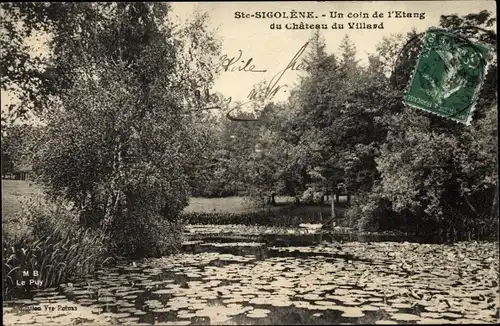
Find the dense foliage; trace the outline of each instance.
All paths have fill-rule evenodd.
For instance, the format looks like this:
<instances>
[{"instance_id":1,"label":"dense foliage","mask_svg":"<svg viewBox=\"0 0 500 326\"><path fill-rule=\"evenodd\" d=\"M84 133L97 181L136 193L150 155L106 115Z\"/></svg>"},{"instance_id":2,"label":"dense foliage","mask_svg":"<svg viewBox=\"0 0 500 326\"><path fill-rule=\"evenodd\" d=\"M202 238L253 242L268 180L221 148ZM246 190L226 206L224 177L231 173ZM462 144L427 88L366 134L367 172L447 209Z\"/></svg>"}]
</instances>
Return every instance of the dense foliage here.
<instances>
[{"instance_id":1,"label":"dense foliage","mask_svg":"<svg viewBox=\"0 0 500 326\"><path fill-rule=\"evenodd\" d=\"M346 35L336 55L327 53L321 35L315 32L308 45L307 68L284 103L258 103L257 112L241 112L236 117L255 121L237 121L226 119L226 112L203 111L210 99L200 95L200 90L210 89L214 78L212 59L219 53L219 41L205 26L207 15L197 15L185 26L176 26L169 21L169 5L158 3L8 3L2 5L4 33L0 39L2 55L2 88L20 96L19 105L11 105L7 118L2 117L2 161L11 162L27 157L50 198L70 202L79 225L108 235L116 254L131 256L158 255L177 248L180 237L180 214L191 196L217 197L246 194L262 202L273 203L276 195L296 196L297 202L312 200L316 194L351 193L354 199L346 214L351 225L362 230L400 229L417 234L433 234L444 239L477 238L494 234L498 228L496 55L492 60L470 127L403 106L401 100L420 50L421 37L414 31L384 39L366 65L358 63L356 47ZM463 16L442 16L439 24L446 28L482 27L460 30L468 37L496 46L496 34L490 29L495 20L488 11ZM9 119L24 118L32 114L45 126L34 136L18 137ZM25 40L41 33L48 36L46 55L32 55ZM27 139L29 150L21 156L19 138ZM9 162L4 173L15 168Z\"/></svg>"},{"instance_id":2,"label":"dense foliage","mask_svg":"<svg viewBox=\"0 0 500 326\"><path fill-rule=\"evenodd\" d=\"M206 27L206 15L196 14L193 20L181 26L175 26L169 19L169 5L163 3L8 3L2 5L3 13L2 58L2 88L18 94L21 105L12 105L6 120L5 137L15 131L7 120L25 117L24 101L34 107L29 110L43 125L43 131L31 152L34 171L51 199L64 199L72 204L82 226L98 229L107 234L118 254L133 256L157 255L176 248L179 240L178 214L187 205L190 194L190 172L202 153L206 113L197 109L204 104L193 96L199 85L211 86L214 77L210 69L212 60L219 50L219 42ZM45 32L47 54L27 56L26 37Z\"/></svg>"},{"instance_id":3,"label":"dense foliage","mask_svg":"<svg viewBox=\"0 0 500 326\"><path fill-rule=\"evenodd\" d=\"M347 36L343 40L337 55L326 53L324 41L317 32L309 42L307 61L309 69L302 77L286 103L270 103L259 111L258 121L248 122L221 121L219 127L222 131L213 134L213 142L220 152L211 162L208 180L214 180L205 195L219 196L225 193L222 189L230 184L234 192L239 189L261 200L273 201L274 195L293 195L298 200L312 198L312 194L351 193L355 199L346 214L352 226L364 230L398 229L419 234L432 234L443 239L468 239L494 235L498 227L497 145L496 74L496 55L492 60L478 99L471 126L466 126L402 105L402 98L420 51L422 35L410 30L406 35L395 35L382 41L378 46L377 52L370 55L368 65L362 67L356 59L357 50ZM496 47L496 34L490 29L495 20L490 13L485 11L460 17L453 15L441 17L440 26L458 30L472 40L477 40Z\"/></svg>"},{"instance_id":4,"label":"dense foliage","mask_svg":"<svg viewBox=\"0 0 500 326\"><path fill-rule=\"evenodd\" d=\"M4 225L6 226L2 235L3 249L3 294L5 299L14 296L20 296L23 292L41 287L46 288L54 287L70 278L85 277L93 274L96 268L112 261L107 243L107 235L100 230L93 230L78 225L78 215L62 202L54 205L34 197L32 201L25 203L24 207ZM39 284L28 284L24 287L19 285L21 281L29 282L28 279L34 279ZM37 271L38 275L23 276L24 271Z\"/></svg>"}]
</instances>

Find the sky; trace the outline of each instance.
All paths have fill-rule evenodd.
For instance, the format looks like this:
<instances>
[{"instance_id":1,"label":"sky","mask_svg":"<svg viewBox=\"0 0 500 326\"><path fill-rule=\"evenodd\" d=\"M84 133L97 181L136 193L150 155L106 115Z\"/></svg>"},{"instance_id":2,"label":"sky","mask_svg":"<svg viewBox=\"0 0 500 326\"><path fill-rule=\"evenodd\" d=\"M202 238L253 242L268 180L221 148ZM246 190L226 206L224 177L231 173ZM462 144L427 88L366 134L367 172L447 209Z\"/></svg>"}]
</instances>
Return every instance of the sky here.
<instances>
[{"instance_id":1,"label":"sky","mask_svg":"<svg viewBox=\"0 0 500 326\"><path fill-rule=\"evenodd\" d=\"M238 58L241 50L241 65L245 66L249 59L253 59L247 67L254 65L254 70L261 70L266 72L232 71L222 72L216 81L214 89L235 101L245 101L256 84L260 82L267 83L278 73L284 70L292 59L311 37L314 29L285 29L293 23L326 24L328 28L320 30L326 42L327 53L337 52L342 39L347 33L358 50L358 59L365 64L367 60L367 54L375 52L376 46L384 37L407 32L414 28L420 33L432 26L437 26L441 14L453 14L462 15L486 9L496 14L496 1L463 1L345 1L327 2L323 1L285 2L171 2L173 19L181 22L190 18L195 10L200 10L208 13L210 18L210 28L215 29L217 34L222 40L222 54L230 58ZM278 83L282 86L273 97L276 102L287 98L287 92L297 80L299 72L287 70ZM255 18L255 12L281 12L290 16L292 11L299 13L309 13L313 18ZM382 24L384 29L349 29L348 23ZM9 94L1 92L2 109L12 101ZM416 14L417 17L395 18L395 11L400 11L399 15ZM370 18L348 18L349 14L358 15L368 14ZM343 24L344 29L331 29L333 23ZM282 25L282 30L269 28L272 23ZM375 12L384 14L383 18L372 18ZM253 18L235 18L244 15L254 14ZM330 17L330 12L337 12L337 18ZM340 13L344 14L343 18L338 17ZM393 17L388 18L390 11ZM238 68L238 64L232 66Z\"/></svg>"},{"instance_id":2,"label":"sky","mask_svg":"<svg viewBox=\"0 0 500 326\"><path fill-rule=\"evenodd\" d=\"M455 14L462 15L487 9L496 15L496 1L482 1L345 1L327 2L323 1L291 2L180 2L172 3L173 13L181 21L189 17L195 8L209 13L211 20L211 27L216 28L218 34L223 40L222 54L226 54L228 58L238 57L241 49L243 62L253 58L251 64L255 64L255 69L268 70L264 72L226 71L221 74L215 84L215 90L222 92L226 97L230 96L235 100L244 100L256 84L263 81L268 83L274 75L284 69L303 45L309 40L314 30L309 29L299 30L286 30L284 24L297 23L327 24L328 29L321 29L329 53L337 52L342 39L347 33L358 50L358 58L362 63L366 63L368 53L374 53L377 45L383 38L392 34L405 33L413 28L422 33L430 27L438 25L440 16L444 14ZM248 14L259 12L286 12L290 15L293 10L297 12L312 12L319 18L235 18L237 12ZM349 29L348 22L373 24L383 23L383 29ZM292 86L297 79L297 72L288 70L278 83ZM415 18L395 18L393 12L391 18L388 17L389 11L397 11L420 14ZM284 100L287 96L286 89L290 87L283 87L274 95L274 100ZM356 15L367 13L370 18L348 18L349 13ZM330 18L330 12L344 13L343 18ZM343 24L345 29L331 29L333 23ZM282 30L269 28L272 23L281 24ZM375 12L384 14L383 18L372 18ZM422 14L424 19L420 19Z\"/></svg>"}]
</instances>

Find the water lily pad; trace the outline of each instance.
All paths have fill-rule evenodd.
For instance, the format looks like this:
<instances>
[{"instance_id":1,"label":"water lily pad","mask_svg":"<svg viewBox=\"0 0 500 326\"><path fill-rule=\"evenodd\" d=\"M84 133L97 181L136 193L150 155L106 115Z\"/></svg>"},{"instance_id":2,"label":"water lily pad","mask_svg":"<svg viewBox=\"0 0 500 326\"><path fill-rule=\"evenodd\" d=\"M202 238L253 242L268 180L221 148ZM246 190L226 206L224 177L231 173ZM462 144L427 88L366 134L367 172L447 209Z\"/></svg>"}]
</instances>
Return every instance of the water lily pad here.
<instances>
[{"instance_id":1,"label":"water lily pad","mask_svg":"<svg viewBox=\"0 0 500 326\"><path fill-rule=\"evenodd\" d=\"M441 314L444 317L452 318L455 319L463 317L461 316L463 315L449 312L445 312Z\"/></svg>"},{"instance_id":2,"label":"water lily pad","mask_svg":"<svg viewBox=\"0 0 500 326\"><path fill-rule=\"evenodd\" d=\"M382 307L380 308L386 312L390 312L388 313L392 312L395 313L399 311L400 310L392 307L384 306L386 307Z\"/></svg>"},{"instance_id":3,"label":"water lily pad","mask_svg":"<svg viewBox=\"0 0 500 326\"><path fill-rule=\"evenodd\" d=\"M91 312L94 314L101 314L104 310L103 308L97 307L92 307Z\"/></svg>"},{"instance_id":4,"label":"water lily pad","mask_svg":"<svg viewBox=\"0 0 500 326\"><path fill-rule=\"evenodd\" d=\"M121 298L128 300L130 300L137 299L137 295L126 295L128 296L124 296Z\"/></svg>"},{"instance_id":5,"label":"water lily pad","mask_svg":"<svg viewBox=\"0 0 500 326\"><path fill-rule=\"evenodd\" d=\"M135 304L130 302L124 301L118 301L116 302L119 307L122 308L135 307Z\"/></svg>"},{"instance_id":6,"label":"water lily pad","mask_svg":"<svg viewBox=\"0 0 500 326\"><path fill-rule=\"evenodd\" d=\"M348 307L344 309L344 314L343 312L342 317L357 318L362 317L365 315L363 311L361 309L352 307Z\"/></svg>"},{"instance_id":7,"label":"water lily pad","mask_svg":"<svg viewBox=\"0 0 500 326\"><path fill-rule=\"evenodd\" d=\"M361 302L352 300L353 301L346 301L342 302L342 305L349 306L360 306L362 303Z\"/></svg>"},{"instance_id":8,"label":"water lily pad","mask_svg":"<svg viewBox=\"0 0 500 326\"><path fill-rule=\"evenodd\" d=\"M438 304L436 305L430 305L425 308L427 311L432 312L445 312L447 310L448 306L445 304Z\"/></svg>"},{"instance_id":9,"label":"water lily pad","mask_svg":"<svg viewBox=\"0 0 500 326\"><path fill-rule=\"evenodd\" d=\"M176 310L171 308L165 307L163 308L156 308L151 310L152 312L159 313L164 313L169 312L174 310Z\"/></svg>"},{"instance_id":10,"label":"water lily pad","mask_svg":"<svg viewBox=\"0 0 500 326\"><path fill-rule=\"evenodd\" d=\"M146 312L140 310L136 310L132 312L133 314L138 316L142 315L146 315Z\"/></svg>"},{"instance_id":11,"label":"water lily pad","mask_svg":"<svg viewBox=\"0 0 500 326\"><path fill-rule=\"evenodd\" d=\"M250 304L262 305L269 304L267 303L271 300L269 298L263 297L257 297L250 300L249 301Z\"/></svg>"},{"instance_id":12,"label":"water lily pad","mask_svg":"<svg viewBox=\"0 0 500 326\"><path fill-rule=\"evenodd\" d=\"M179 318L185 319L183 318L190 319L196 317L196 313L178 313L177 316Z\"/></svg>"},{"instance_id":13,"label":"water lily pad","mask_svg":"<svg viewBox=\"0 0 500 326\"><path fill-rule=\"evenodd\" d=\"M423 318L415 322L418 324L445 324L449 323L449 321L445 319L441 319L427 318Z\"/></svg>"},{"instance_id":14,"label":"water lily pad","mask_svg":"<svg viewBox=\"0 0 500 326\"><path fill-rule=\"evenodd\" d=\"M122 318L129 317L130 315L130 313L124 312L120 313L118 313L114 314L114 317L118 318Z\"/></svg>"},{"instance_id":15,"label":"water lily pad","mask_svg":"<svg viewBox=\"0 0 500 326\"><path fill-rule=\"evenodd\" d=\"M391 324L398 324L397 322L390 320L379 320L374 323L376 324L388 325Z\"/></svg>"},{"instance_id":16,"label":"water lily pad","mask_svg":"<svg viewBox=\"0 0 500 326\"><path fill-rule=\"evenodd\" d=\"M376 302L382 302L383 300L383 298L377 297L373 297L371 298L367 298L367 301Z\"/></svg>"},{"instance_id":17,"label":"water lily pad","mask_svg":"<svg viewBox=\"0 0 500 326\"><path fill-rule=\"evenodd\" d=\"M457 321L458 323L463 324L484 324L484 321L476 319L468 318L464 318L466 319L461 319Z\"/></svg>"},{"instance_id":18,"label":"water lily pad","mask_svg":"<svg viewBox=\"0 0 500 326\"><path fill-rule=\"evenodd\" d=\"M380 307L378 307L371 305L364 305L359 308L363 311L379 311L380 309Z\"/></svg>"},{"instance_id":19,"label":"water lily pad","mask_svg":"<svg viewBox=\"0 0 500 326\"><path fill-rule=\"evenodd\" d=\"M182 245L193 245L203 243L203 241L199 240L194 240L190 241L186 241L182 242Z\"/></svg>"},{"instance_id":20,"label":"water lily pad","mask_svg":"<svg viewBox=\"0 0 500 326\"><path fill-rule=\"evenodd\" d=\"M273 306L278 307L287 307L292 305L293 303L291 301L285 300L279 300L273 299L270 304Z\"/></svg>"},{"instance_id":21,"label":"water lily pad","mask_svg":"<svg viewBox=\"0 0 500 326\"><path fill-rule=\"evenodd\" d=\"M395 313L391 315L391 318L400 321L416 321L420 319L420 317L416 315L404 313Z\"/></svg>"},{"instance_id":22,"label":"water lily pad","mask_svg":"<svg viewBox=\"0 0 500 326\"><path fill-rule=\"evenodd\" d=\"M420 315L421 317L428 318L440 318L442 317L442 313L430 312L421 312Z\"/></svg>"},{"instance_id":23,"label":"water lily pad","mask_svg":"<svg viewBox=\"0 0 500 326\"><path fill-rule=\"evenodd\" d=\"M277 252L285 253L276 257L265 257L258 261L255 256L241 255L241 248L232 248L233 255L216 252L184 253L148 260L131 269L126 266L99 271L97 280L84 280L70 286L61 286L62 290L83 305L92 307L97 301L114 305L103 305L97 308L115 311L111 306L118 306L118 313L134 313L136 297L130 300L123 298L132 295L141 296L155 290L149 299L157 299L162 294L168 297L173 295L172 304L165 307L159 300L157 305L144 303L145 314L156 309L165 309L166 315L176 310L179 319L185 319L212 304L211 299L223 299L226 306L217 305L204 312L210 323L218 323L238 314L253 314L237 303L248 301L252 304L273 306L292 305L298 308L310 310L310 315L329 310L348 311L355 307L368 315L370 311L383 310L394 317L385 323L423 322L431 319L448 322L495 323L495 298L500 298L496 292L497 286L492 283L498 272L498 255L494 244L466 242L450 246L388 242L365 243L357 241L342 243L342 252L364 260L347 263L342 259L325 259L324 255L339 254L339 250L329 243L316 244L306 247L272 247ZM278 234L286 234L288 228L273 228L236 225L228 226L206 226L199 226L200 232L214 234L218 237L221 233L248 234L262 234L266 229ZM33 305L64 299L55 289L44 295L36 295ZM259 240L245 236L226 245L221 241L216 247L239 247ZM426 307L419 315L401 314L416 305ZM402 270L402 257L415 273L411 275ZM294 251L305 253L306 258L297 259L294 254L285 254ZM358 278L361 285L367 285L362 289L354 286ZM166 281L155 281L161 273ZM139 318L130 316L118 319L125 323L128 318ZM201 277L196 281L185 276ZM174 273L179 274L173 279L167 279ZM101 299L116 296L120 299ZM392 317L385 317L383 321L374 322L378 324ZM16 323L11 318L8 325ZM167 283L174 286L163 288Z\"/></svg>"},{"instance_id":24,"label":"water lily pad","mask_svg":"<svg viewBox=\"0 0 500 326\"><path fill-rule=\"evenodd\" d=\"M252 310L246 314L247 317L252 318L265 318L270 312L270 310L264 309L254 309Z\"/></svg>"},{"instance_id":25,"label":"water lily pad","mask_svg":"<svg viewBox=\"0 0 500 326\"><path fill-rule=\"evenodd\" d=\"M84 300L79 300L78 303L83 306L90 306L95 303L95 301L87 299L82 299Z\"/></svg>"},{"instance_id":26,"label":"water lily pad","mask_svg":"<svg viewBox=\"0 0 500 326\"><path fill-rule=\"evenodd\" d=\"M116 298L112 297L99 297L98 299L98 303L99 302L107 303L116 302Z\"/></svg>"},{"instance_id":27,"label":"water lily pad","mask_svg":"<svg viewBox=\"0 0 500 326\"><path fill-rule=\"evenodd\" d=\"M302 299L314 301L319 300L321 300L321 297L319 295L315 294L307 294L301 297L304 298Z\"/></svg>"},{"instance_id":28,"label":"water lily pad","mask_svg":"<svg viewBox=\"0 0 500 326\"><path fill-rule=\"evenodd\" d=\"M167 294L171 294L177 292L176 290L172 289L162 289L158 290L151 293L159 295Z\"/></svg>"},{"instance_id":29,"label":"water lily pad","mask_svg":"<svg viewBox=\"0 0 500 326\"><path fill-rule=\"evenodd\" d=\"M129 317L125 318L120 318L119 321L125 324L130 324L134 323L134 324L138 322L141 319L138 317Z\"/></svg>"},{"instance_id":30,"label":"water lily pad","mask_svg":"<svg viewBox=\"0 0 500 326\"><path fill-rule=\"evenodd\" d=\"M90 290L75 290L77 291L72 291L72 294L76 296L83 295L87 295L93 292L89 291Z\"/></svg>"},{"instance_id":31,"label":"water lily pad","mask_svg":"<svg viewBox=\"0 0 500 326\"><path fill-rule=\"evenodd\" d=\"M394 303L391 305L393 308L402 309L407 309L412 308L412 305L407 303Z\"/></svg>"}]
</instances>

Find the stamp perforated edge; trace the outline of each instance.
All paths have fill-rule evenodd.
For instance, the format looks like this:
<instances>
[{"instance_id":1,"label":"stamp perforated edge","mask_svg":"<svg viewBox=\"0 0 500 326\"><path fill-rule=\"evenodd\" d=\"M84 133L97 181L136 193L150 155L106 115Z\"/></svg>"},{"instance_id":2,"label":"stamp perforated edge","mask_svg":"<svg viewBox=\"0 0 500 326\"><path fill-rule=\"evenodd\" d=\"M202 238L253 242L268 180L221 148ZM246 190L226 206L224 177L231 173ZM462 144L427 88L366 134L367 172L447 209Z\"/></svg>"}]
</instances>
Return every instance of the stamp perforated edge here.
<instances>
[{"instance_id":1,"label":"stamp perforated edge","mask_svg":"<svg viewBox=\"0 0 500 326\"><path fill-rule=\"evenodd\" d=\"M440 117L470 126L472 121L472 117L475 110L478 97L480 90L481 90L490 67L491 61L491 54L493 49L491 45L480 41L470 41L476 44L481 45L487 49L488 56L484 70L484 73L474 93L469 112L466 121L432 111L424 107L416 105L412 103L407 103L405 99L409 91L415 77L417 69L419 65L428 33L432 31L437 31L444 32L449 34L458 35L458 36L469 40L470 39L455 30L451 29L446 29L438 27L432 26L425 31L423 35L424 40L421 43L419 51L418 59L412 71L412 76L407 83L404 96L402 101L404 105L410 107L424 111L434 115Z\"/></svg>"}]
</instances>

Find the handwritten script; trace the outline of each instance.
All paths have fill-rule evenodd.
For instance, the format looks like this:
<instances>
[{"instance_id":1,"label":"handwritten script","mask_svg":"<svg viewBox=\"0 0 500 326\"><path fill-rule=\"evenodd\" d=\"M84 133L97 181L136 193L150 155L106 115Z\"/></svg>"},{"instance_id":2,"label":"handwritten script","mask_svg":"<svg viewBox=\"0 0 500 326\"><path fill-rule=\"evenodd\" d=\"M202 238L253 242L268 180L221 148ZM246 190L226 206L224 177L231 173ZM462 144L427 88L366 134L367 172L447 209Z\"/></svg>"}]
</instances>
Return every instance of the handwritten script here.
<instances>
[{"instance_id":1,"label":"handwritten script","mask_svg":"<svg viewBox=\"0 0 500 326\"><path fill-rule=\"evenodd\" d=\"M301 57L309 45L308 41L297 51L285 68L276 73L266 84L263 90L252 89L247 97L248 101L230 106L232 99L231 97L227 98L216 94L211 94L207 89L204 95L207 100L214 104L206 109L216 109L227 108L226 118L235 121L256 121L259 119L250 119L234 117L231 113L237 110L254 103L258 100L266 102L271 100L280 90L284 90L289 85L280 83L284 75L289 71L307 71L310 65L304 60ZM240 49L238 57L230 57L226 55L221 56L219 63L215 66L218 72L243 72L260 73L267 72L267 69L258 69L253 63L253 58L242 60L243 54Z\"/></svg>"},{"instance_id":2,"label":"handwritten script","mask_svg":"<svg viewBox=\"0 0 500 326\"><path fill-rule=\"evenodd\" d=\"M246 60L241 60L243 53L240 49L238 58L234 57L229 58L227 54L225 54L221 57L219 62L216 66L216 73L223 72L242 72L240 71L249 72L267 72L267 69L257 69L253 63L252 65L253 58ZM243 65L239 64L242 63Z\"/></svg>"}]
</instances>

